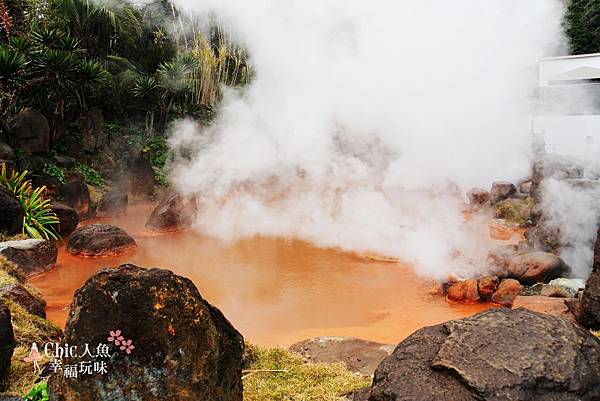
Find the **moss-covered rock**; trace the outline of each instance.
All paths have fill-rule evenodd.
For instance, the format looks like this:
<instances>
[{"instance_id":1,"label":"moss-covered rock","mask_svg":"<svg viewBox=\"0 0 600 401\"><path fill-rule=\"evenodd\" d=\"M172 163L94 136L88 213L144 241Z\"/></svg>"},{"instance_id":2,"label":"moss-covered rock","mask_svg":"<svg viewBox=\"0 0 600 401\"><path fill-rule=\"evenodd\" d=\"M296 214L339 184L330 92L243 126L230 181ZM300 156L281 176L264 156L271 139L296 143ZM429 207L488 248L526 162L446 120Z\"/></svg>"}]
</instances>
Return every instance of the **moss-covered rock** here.
<instances>
[{"instance_id":1,"label":"moss-covered rock","mask_svg":"<svg viewBox=\"0 0 600 401\"><path fill-rule=\"evenodd\" d=\"M520 199L512 198L504 200L495 205L495 213L496 217L519 225L525 225L530 218L533 205L532 198L529 197L525 199Z\"/></svg>"}]
</instances>

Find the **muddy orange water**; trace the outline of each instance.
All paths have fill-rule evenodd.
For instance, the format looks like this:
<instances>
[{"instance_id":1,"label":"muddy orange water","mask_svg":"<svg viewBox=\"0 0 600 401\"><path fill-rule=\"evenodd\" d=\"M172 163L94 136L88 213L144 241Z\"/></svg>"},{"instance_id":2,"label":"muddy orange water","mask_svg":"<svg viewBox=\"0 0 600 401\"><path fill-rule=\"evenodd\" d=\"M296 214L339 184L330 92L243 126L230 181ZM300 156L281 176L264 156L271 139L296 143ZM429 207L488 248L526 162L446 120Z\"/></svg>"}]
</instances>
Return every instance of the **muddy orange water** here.
<instances>
[{"instance_id":1,"label":"muddy orange water","mask_svg":"<svg viewBox=\"0 0 600 401\"><path fill-rule=\"evenodd\" d=\"M450 305L441 297L431 297L426 294L431 284L417 277L408 266L391 263L368 261L354 255L315 247L303 242L278 239L256 238L231 245L191 232L185 232L154 236L144 235L143 226L152 209L152 204L131 207L126 217L102 220L107 223L120 226L136 239L139 248L125 255L101 259L90 259L71 256L61 246L56 269L31 279L31 283L41 291L48 303L47 313L50 320L62 326L66 319L74 291L99 269L129 262L144 267L162 267L192 279L205 299L219 307L238 330L250 341L264 345L285 345L314 336L334 335L353 336L386 343L395 343L422 327L473 314L490 305Z\"/></svg>"}]
</instances>

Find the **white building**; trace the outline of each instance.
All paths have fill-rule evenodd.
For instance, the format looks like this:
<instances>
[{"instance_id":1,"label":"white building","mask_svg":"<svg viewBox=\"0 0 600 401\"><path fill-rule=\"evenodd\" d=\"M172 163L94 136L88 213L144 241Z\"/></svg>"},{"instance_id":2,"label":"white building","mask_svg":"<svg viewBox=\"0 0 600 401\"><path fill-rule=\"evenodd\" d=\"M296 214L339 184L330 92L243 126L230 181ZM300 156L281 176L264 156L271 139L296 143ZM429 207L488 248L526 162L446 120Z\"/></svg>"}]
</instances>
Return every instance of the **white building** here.
<instances>
[{"instance_id":1,"label":"white building","mask_svg":"<svg viewBox=\"0 0 600 401\"><path fill-rule=\"evenodd\" d=\"M539 101L537 113L533 120L533 135L543 138L545 149L547 153L559 153L588 161L595 160L600 160L600 53L584 55L549 58L541 60L539 64Z\"/></svg>"}]
</instances>

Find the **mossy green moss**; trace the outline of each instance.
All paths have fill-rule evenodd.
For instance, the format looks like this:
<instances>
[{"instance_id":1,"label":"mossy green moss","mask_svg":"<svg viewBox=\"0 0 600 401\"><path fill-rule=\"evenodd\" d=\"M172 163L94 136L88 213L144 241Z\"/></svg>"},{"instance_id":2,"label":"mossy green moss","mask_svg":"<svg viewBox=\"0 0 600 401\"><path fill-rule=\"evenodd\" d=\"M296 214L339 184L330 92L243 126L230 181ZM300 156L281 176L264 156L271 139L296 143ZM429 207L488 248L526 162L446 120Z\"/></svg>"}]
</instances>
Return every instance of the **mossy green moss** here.
<instances>
[{"instance_id":1,"label":"mossy green moss","mask_svg":"<svg viewBox=\"0 0 600 401\"><path fill-rule=\"evenodd\" d=\"M43 344L47 342L53 342L58 341L61 335L62 331L48 320L29 313L19 305L12 301L6 298L0 297L6 303L10 310L15 338L18 346L30 347L32 343Z\"/></svg>"},{"instance_id":2,"label":"mossy green moss","mask_svg":"<svg viewBox=\"0 0 600 401\"><path fill-rule=\"evenodd\" d=\"M507 199L498 203L495 207L495 211L496 217L518 225L524 225L530 218L533 202L532 198L529 197L523 200L519 199Z\"/></svg>"},{"instance_id":3,"label":"mossy green moss","mask_svg":"<svg viewBox=\"0 0 600 401\"><path fill-rule=\"evenodd\" d=\"M354 390L371 385L371 378L356 375L348 370L343 363L329 364L318 363L320 364L305 363L302 357L280 348L264 348L246 344L246 351L244 359L244 401L316 401L335 400ZM284 372L274 372L280 369Z\"/></svg>"},{"instance_id":4,"label":"mossy green moss","mask_svg":"<svg viewBox=\"0 0 600 401\"><path fill-rule=\"evenodd\" d=\"M15 281L20 283L24 283L26 279L25 273L15 264L9 261L4 257L0 255L0 286L2 286L2 277L4 277L4 280L11 281ZM12 284L13 282L7 283Z\"/></svg>"},{"instance_id":5,"label":"mossy green moss","mask_svg":"<svg viewBox=\"0 0 600 401\"><path fill-rule=\"evenodd\" d=\"M39 376L37 372L35 372L31 363L28 363L22 360L30 354L30 346L19 346L14 350L8 377L9 387L3 395L14 396L23 396L29 392L29 391L37 381ZM50 361L42 354L42 359L40 362L40 367Z\"/></svg>"}]
</instances>

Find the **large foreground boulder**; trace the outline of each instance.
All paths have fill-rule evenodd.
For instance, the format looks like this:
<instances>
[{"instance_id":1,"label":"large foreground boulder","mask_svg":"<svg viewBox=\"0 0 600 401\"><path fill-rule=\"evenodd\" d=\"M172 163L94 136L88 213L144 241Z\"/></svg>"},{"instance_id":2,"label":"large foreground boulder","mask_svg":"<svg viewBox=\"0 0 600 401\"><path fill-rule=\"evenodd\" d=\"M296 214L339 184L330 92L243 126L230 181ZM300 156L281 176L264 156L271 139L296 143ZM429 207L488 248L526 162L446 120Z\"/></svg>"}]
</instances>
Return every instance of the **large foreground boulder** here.
<instances>
[{"instance_id":1,"label":"large foreground boulder","mask_svg":"<svg viewBox=\"0 0 600 401\"><path fill-rule=\"evenodd\" d=\"M123 229L112 225L100 224L94 224L82 227L74 231L67 243L67 250L70 254L75 255L89 257L102 257L119 255L128 251L136 247L137 245L134 239L127 234Z\"/></svg>"},{"instance_id":2,"label":"large foreground boulder","mask_svg":"<svg viewBox=\"0 0 600 401\"><path fill-rule=\"evenodd\" d=\"M10 366L14 349L16 345L12 326L10 310L6 304L0 300L0 392L4 391L6 386L5 379Z\"/></svg>"},{"instance_id":3,"label":"large foreground boulder","mask_svg":"<svg viewBox=\"0 0 600 401\"><path fill-rule=\"evenodd\" d=\"M22 231L24 213L21 205L13 193L3 187L0 186L0 231L10 235L16 234Z\"/></svg>"},{"instance_id":4,"label":"large foreground boulder","mask_svg":"<svg viewBox=\"0 0 600 401\"><path fill-rule=\"evenodd\" d=\"M196 206L193 200L184 198L181 194L171 193L154 209L146 224L146 228L151 231L160 232L167 232L180 230L190 226L192 222L196 210Z\"/></svg>"},{"instance_id":5,"label":"large foreground boulder","mask_svg":"<svg viewBox=\"0 0 600 401\"><path fill-rule=\"evenodd\" d=\"M52 202L51 207L52 211L56 214L59 219L59 223L54 227L63 237L67 236L73 232L77 227L79 223L79 214L75 209L71 207L58 202Z\"/></svg>"},{"instance_id":6,"label":"large foreground boulder","mask_svg":"<svg viewBox=\"0 0 600 401\"><path fill-rule=\"evenodd\" d=\"M82 349L86 343L106 343L109 336L110 357L102 359L107 363L106 373L85 375L69 380L61 374L53 375L50 381L50 401L102 401L117 400L140 401L242 401L242 368L243 338L220 311L205 301L191 281L163 269L145 269L130 265L124 265L116 269L101 270L76 292L64 333L64 342ZM133 349L120 347L114 344L120 335L126 346L133 345Z\"/></svg>"},{"instance_id":7,"label":"large foreground boulder","mask_svg":"<svg viewBox=\"0 0 600 401\"><path fill-rule=\"evenodd\" d=\"M444 324L421 329L400 343L392 355L384 360L376 371L369 401L410 401L481 400L490 401L513 400L593 401L600 398L600 341L585 330L559 317L542 314L522 309L513 310L502 308L494 308L471 317L452 321Z\"/></svg>"},{"instance_id":8,"label":"large foreground boulder","mask_svg":"<svg viewBox=\"0 0 600 401\"><path fill-rule=\"evenodd\" d=\"M28 275L32 275L46 271L54 267L56 263L58 252L56 244L51 241L35 239L0 242L0 256L4 256L6 259L15 264Z\"/></svg>"},{"instance_id":9,"label":"large foreground boulder","mask_svg":"<svg viewBox=\"0 0 600 401\"><path fill-rule=\"evenodd\" d=\"M372 375L377 367L385 357L389 356L393 351L395 347L393 346L351 337L328 336L326 337L316 337L293 344L288 348L292 352L297 353L305 357L308 362L313 363L337 363L341 362L345 364L349 370L355 373L365 375Z\"/></svg>"},{"instance_id":10,"label":"large foreground boulder","mask_svg":"<svg viewBox=\"0 0 600 401\"><path fill-rule=\"evenodd\" d=\"M23 150L29 153L45 153L49 152L50 136L50 127L47 119L42 113L30 108L26 108L18 114L12 117L8 122L10 133L9 138L12 146Z\"/></svg>"},{"instance_id":11,"label":"large foreground boulder","mask_svg":"<svg viewBox=\"0 0 600 401\"><path fill-rule=\"evenodd\" d=\"M80 219L84 219L88 217L90 209L91 198L89 190L85 182L78 180L73 180L62 185L60 189L60 194L64 203L78 212Z\"/></svg>"}]
</instances>

